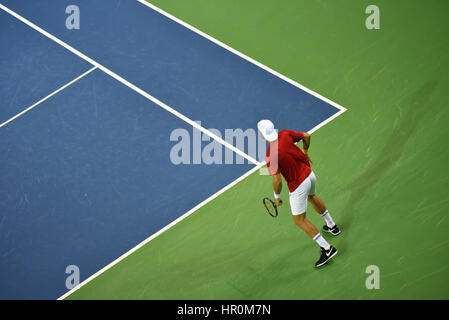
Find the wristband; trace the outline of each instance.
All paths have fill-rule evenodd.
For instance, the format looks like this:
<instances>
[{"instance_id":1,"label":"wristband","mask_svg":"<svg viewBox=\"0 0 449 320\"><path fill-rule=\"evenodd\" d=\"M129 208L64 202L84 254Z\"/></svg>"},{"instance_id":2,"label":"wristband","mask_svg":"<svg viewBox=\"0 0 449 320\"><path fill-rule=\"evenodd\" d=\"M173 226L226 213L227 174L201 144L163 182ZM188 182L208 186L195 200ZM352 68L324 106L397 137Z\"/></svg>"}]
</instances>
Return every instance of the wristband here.
<instances>
[{"instance_id":1,"label":"wristband","mask_svg":"<svg viewBox=\"0 0 449 320\"><path fill-rule=\"evenodd\" d=\"M280 199L280 194L276 194L274 191L274 198L277 199L275 200Z\"/></svg>"}]
</instances>

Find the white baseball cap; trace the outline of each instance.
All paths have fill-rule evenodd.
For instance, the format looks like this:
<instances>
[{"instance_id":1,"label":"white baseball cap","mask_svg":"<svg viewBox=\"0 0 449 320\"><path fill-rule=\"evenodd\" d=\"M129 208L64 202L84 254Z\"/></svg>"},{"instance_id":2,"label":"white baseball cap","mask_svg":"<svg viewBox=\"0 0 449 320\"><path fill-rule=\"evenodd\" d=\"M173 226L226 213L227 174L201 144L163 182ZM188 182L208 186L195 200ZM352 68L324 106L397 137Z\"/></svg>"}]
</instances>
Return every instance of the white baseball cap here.
<instances>
[{"instance_id":1,"label":"white baseball cap","mask_svg":"<svg viewBox=\"0 0 449 320\"><path fill-rule=\"evenodd\" d=\"M278 136L277 132L274 128L274 124L269 120L260 120L257 125L259 131L265 139L269 141L270 142L277 140Z\"/></svg>"}]
</instances>

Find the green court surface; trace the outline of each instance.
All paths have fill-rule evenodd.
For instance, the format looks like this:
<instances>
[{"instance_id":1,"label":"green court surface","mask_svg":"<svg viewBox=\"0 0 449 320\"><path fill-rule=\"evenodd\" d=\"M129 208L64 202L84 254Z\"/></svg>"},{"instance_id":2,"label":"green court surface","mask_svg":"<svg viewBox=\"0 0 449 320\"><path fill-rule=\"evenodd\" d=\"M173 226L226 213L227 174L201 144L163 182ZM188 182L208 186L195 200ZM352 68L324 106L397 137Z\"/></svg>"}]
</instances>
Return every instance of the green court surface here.
<instances>
[{"instance_id":1,"label":"green court surface","mask_svg":"<svg viewBox=\"0 0 449 320\"><path fill-rule=\"evenodd\" d=\"M320 254L317 245L295 225L289 211L288 192L285 182L282 194L284 205L277 220L265 214L261 198L272 195L272 178L255 172L72 294L67 299L449 299L449 261L449 198L447 194L449 187L447 140L449 136L449 26L448 22L449 2L445 0L418 1L290 0L279 1L257 0L152 0L153 4L247 55L345 107L349 110L313 134L310 153L317 178L317 193L325 202L343 233L337 237L325 236L340 251L334 260L320 270L313 267ZM365 9L370 3L380 7L380 30L367 30ZM366 269L371 264L380 268L380 290L369 290L365 287ZM318 228L325 224L309 205L308 217Z\"/></svg>"}]
</instances>

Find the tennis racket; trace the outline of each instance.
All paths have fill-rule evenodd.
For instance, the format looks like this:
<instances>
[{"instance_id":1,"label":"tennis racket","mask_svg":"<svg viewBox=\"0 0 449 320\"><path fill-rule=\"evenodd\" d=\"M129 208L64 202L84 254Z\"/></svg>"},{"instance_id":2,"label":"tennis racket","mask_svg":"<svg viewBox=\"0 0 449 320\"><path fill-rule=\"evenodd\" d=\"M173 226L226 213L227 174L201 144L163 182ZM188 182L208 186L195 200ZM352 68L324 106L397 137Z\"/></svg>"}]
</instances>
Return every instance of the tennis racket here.
<instances>
[{"instance_id":1,"label":"tennis racket","mask_svg":"<svg viewBox=\"0 0 449 320\"><path fill-rule=\"evenodd\" d=\"M269 214L273 217L277 217L278 216L278 212L276 204L270 199L266 197L263 199L263 203L268 213Z\"/></svg>"}]
</instances>

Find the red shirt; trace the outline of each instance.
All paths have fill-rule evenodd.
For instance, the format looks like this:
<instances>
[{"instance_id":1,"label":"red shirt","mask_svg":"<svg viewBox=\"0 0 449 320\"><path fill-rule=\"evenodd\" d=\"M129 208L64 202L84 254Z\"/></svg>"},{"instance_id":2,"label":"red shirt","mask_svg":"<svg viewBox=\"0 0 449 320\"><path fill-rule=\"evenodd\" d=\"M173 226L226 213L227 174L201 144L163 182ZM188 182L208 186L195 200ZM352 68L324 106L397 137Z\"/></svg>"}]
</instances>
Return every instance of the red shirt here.
<instances>
[{"instance_id":1,"label":"red shirt","mask_svg":"<svg viewBox=\"0 0 449 320\"><path fill-rule=\"evenodd\" d=\"M289 130L281 130L278 135L278 139L269 145L266 155L266 161L269 174L274 175L281 173L284 178L287 182L290 192L292 192L308 177L311 172L310 164L308 158L295 143L299 142L304 136L304 132L296 132ZM273 151L270 157L270 149L274 150ZM277 150L277 162L276 159L276 148Z\"/></svg>"}]
</instances>

